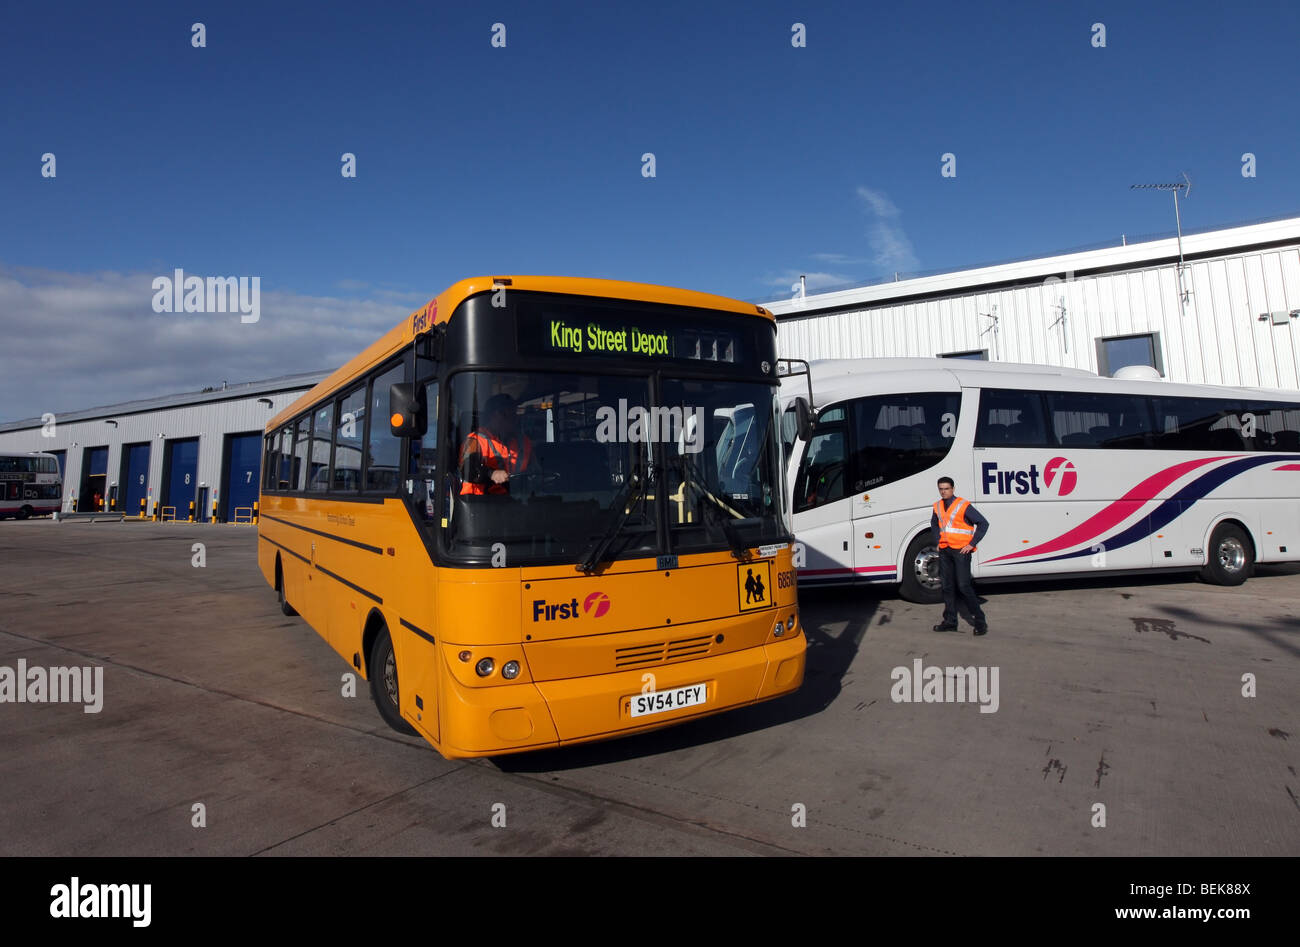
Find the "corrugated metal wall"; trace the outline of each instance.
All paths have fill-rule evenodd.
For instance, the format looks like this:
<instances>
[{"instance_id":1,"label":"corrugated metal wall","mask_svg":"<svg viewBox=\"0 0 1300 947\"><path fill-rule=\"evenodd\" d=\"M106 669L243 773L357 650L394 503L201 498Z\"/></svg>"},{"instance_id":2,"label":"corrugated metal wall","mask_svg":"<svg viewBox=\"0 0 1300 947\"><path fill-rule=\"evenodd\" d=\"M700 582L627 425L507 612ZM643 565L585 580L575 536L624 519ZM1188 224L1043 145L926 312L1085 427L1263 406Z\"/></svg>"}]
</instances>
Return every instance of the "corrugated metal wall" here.
<instances>
[{"instance_id":1,"label":"corrugated metal wall","mask_svg":"<svg viewBox=\"0 0 1300 947\"><path fill-rule=\"evenodd\" d=\"M1185 308L1181 303L1175 264L990 292L976 292L916 303L876 306L853 312L780 319L779 344L781 356L807 359L935 355L988 348L990 360L1060 365L1098 371L1097 338L1157 331L1165 375L1170 381L1300 389L1300 319L1288 319L1285 326L1259 320L1259 314L1300 308L1300 248L1289 248L1203 259L1185 265L1183 279L1189 294ZM1062 297L1067 312L1064 327L1056 322ZM995 306L998 320L996 333L989 318Z\"/></svg>"},{"instance_id":2,"label":"corrugated metal wall","mask_svg":"<svg viewBox=\"0 0 1300 947\"><path fill-rule=\"evenodd\" d=\"M143 442L150 443L147 489L151 490L150 510L161 494L164 461L170 441L199 437L199 450L195 494L200 484L207 485L209 501L223 490L221 478L225 434L262 431L268 421L309 389L261 394L254 396L113 417L116 427L102 419L60 423L56 416L53 437L43 436L41 427L0 433L0 451L67 451L64 479L64 511L68 510L71 495L80 491L82 468L88 448L108 446L107 482L118 483L119 507L124 502L128 490L121 482L122 460L127 445ZM177 504L177 518L186 518L189 509ZM258 398L270 399L271 407L258 403Z\"/></svg>"}]
</instances>

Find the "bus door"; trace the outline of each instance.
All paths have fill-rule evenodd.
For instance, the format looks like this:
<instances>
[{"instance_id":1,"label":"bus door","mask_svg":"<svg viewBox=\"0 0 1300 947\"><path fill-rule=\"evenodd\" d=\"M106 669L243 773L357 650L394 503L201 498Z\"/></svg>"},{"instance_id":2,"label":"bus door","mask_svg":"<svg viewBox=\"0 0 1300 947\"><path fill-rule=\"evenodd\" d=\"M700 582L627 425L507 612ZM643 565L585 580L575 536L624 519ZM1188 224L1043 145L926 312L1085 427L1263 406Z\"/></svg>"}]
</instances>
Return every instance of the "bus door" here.
<instances>
[{"instance_id":1,"label":"bus door","mask_svg":"<svg viewBox=\"0 0 1300 947\"><path fill-rule=\"evenodd\" d=\"M853 518L854 482L850 468L849 427L844 406L836 406L823 411L817 421L815 433L805 445L794 481L793 509L797 539L805 549L804 565L799 568L799 583L811 585L844 583L854 580Z\"/></svg>"}]
</instances>

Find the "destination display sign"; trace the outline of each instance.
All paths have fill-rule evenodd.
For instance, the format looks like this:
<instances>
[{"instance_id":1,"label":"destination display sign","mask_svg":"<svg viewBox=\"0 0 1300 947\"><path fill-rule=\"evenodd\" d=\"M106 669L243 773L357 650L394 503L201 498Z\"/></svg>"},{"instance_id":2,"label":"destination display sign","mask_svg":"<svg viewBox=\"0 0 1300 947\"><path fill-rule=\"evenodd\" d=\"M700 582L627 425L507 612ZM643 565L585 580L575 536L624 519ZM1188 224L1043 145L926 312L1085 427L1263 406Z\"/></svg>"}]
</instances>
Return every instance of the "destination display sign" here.
<instances>
[{"instance_id":1,"label":"destination display sign","mask_svg":"<svg viewBox=\"0 0 1300 947\"><path fill-rule=\"evenodd\" d=\"M614 357L634 360L647 359L739 363L745 359L745 332L739 328L697 325L681 319L659 318L650 315L601 311L582 312L548 306L520 312L517 326L520 353L574 357Z\"/></svg>"}]
</instances>

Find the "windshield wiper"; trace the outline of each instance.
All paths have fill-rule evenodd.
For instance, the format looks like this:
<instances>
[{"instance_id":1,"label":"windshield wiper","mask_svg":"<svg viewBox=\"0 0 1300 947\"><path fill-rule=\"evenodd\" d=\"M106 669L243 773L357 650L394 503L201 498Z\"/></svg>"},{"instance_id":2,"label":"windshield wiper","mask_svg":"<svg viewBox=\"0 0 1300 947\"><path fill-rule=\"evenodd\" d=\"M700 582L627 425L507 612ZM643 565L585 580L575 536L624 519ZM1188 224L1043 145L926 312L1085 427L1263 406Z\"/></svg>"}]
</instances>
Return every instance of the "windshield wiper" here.
<instances>
[{"instance_id":1,"label":"windshield wiper","mask_svg":"<svg viewBox=\"0 0 1300 947\"><path fill-rule=\"evenodd\" d=\"M683 476L695 490L699 491L707 502L701 505L705 520L719 527L729 548L736 559L744 559L750 547L739 536L731 522L729 517L723 514L723 509L729 514L735 514L734 509L703 485L701 477L692 459L684 453L679 456L682 462Z\"/></svg>"},{"instance_id":2,"label":"windshield wiper","mask_svg":"<svg viewBox=\"0 0 1300 947\"><path fill-rule=\"evenodd\" d=\"M588 573L595 571L603 561L609 548L621 532L631 513L644 497L650 477L642 475L639 467L631 471L622 489L610 508L611 512L619 509L621 504L622 511L590 548L576 566L576 571Z\"/></svg>"}]
</instances>

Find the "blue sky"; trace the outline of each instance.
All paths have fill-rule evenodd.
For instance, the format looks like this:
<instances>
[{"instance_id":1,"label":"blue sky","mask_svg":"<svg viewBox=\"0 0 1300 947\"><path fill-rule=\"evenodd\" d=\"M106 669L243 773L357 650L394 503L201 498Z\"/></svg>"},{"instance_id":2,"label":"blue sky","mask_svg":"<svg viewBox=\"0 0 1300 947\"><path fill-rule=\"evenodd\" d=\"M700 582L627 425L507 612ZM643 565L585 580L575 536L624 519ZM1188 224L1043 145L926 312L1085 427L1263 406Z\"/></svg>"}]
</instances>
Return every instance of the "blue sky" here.
<instances>
[{"instance_id":1,"label":"blue sky","mask_svg":"<svg viewBox=\"0 0 1300 947\"><path fill-rule=\"evenodd\" d=\"M1130 183L1193 179L1183 227L1201 229L1300 212L1299 15L1296 4L1076 3L873 5L759 1L741 4L44 3L9 6L0 43L0 320L32 338L31 358L10 364L0 385L0 420L40 413L25 371L76 372L75 361L42 361L39 335L64 318L138 336L132 348L105 352L97 387L66 387L58 401L64 409L236 379L334 366L422 301L467 274L520 272L627 278L756 299L786 295L798 273L812 274L812 287L1010 259L1174 229L1169 195L1129 191ZM260 276L264 296L259 359L241 359L248 334L211 346L210 324L151 312L148 280L179 267L192 274ZM340 176L342 153L356 154L357 178ZM56 154L57 178L41 177L41 155ZM191 46L191 23L206 25L206 48ZM807 47L791 46L793 23L806 24ZM1256 155L1257 177L1242 177L1242 153ZM956 177L940 176L943 153L956 155ZM643 153L655 154L655 178L641 175ZM1092 46L1093 23L1105 24L1105 48ZM505 48L490 45L496 22L505 23Z\"/></svg>"}]
</instances>

